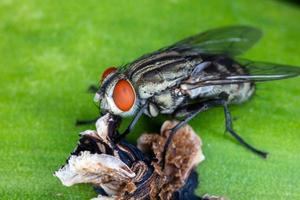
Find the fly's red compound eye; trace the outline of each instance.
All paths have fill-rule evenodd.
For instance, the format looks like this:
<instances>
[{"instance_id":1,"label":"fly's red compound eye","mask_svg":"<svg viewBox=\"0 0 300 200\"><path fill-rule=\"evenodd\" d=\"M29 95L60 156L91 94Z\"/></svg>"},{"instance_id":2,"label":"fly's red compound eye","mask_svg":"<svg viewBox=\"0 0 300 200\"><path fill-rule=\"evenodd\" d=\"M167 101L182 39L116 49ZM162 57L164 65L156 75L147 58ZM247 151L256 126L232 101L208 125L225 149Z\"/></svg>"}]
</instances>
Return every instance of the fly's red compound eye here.
<instances>
[{"instance_id":1,"label":"fly's red compound eye","mask_svg":"<svg viewBox=\"0 0 300 200\"><path fill-rule=\"evenodd\" d=\"M101 82L109 75L117 70L117 68L115 67L110 67L106 69L103 73L101 78Z\"/></svg>"},{"instance_id":2,"label":"fly's red compound eye","mask_svg":"<svg viewBox=\"0 0 300 200\"><path fill-rule=\"evenodd\" d=\"M133 106L135 102L135 98L136 98L134 89L130 83L129 81L123 79L118 81L114 88L113 94L113 98L114 102L118 108L122 111L129 111Z\"/></svg>"}]
</instances>

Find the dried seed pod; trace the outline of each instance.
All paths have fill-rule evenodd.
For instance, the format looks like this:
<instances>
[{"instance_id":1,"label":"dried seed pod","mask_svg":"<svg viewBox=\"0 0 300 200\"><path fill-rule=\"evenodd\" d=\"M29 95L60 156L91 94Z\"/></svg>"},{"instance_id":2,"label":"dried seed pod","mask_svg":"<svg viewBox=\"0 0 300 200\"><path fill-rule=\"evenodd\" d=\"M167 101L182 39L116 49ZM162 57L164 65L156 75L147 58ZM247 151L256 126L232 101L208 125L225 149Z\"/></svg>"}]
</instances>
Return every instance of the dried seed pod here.
<instances>
[{"instance_id":1,"label":"dried seed pod","mask_svg":"<svg viewBox=\"0 0 300 200\"><path fill-rule=\"evenodd\" d=\"M187 125L179 129L173 137L171 145L169 145L169 148L166 153L166 159L162 158L162 154L165 143L169 136L169 130L175 126L179 122L173 121L165 121L161 128L161 134L143 134L138 140L138 147L143 151L148 153L152 151L154 153L156 160L152 164L155 168L155 172L160 175L159 182L152 186L151 195L154 200L158 196L162 199L171 199L173 196L173 194L185 185L194 167L205 159L201 149L202 141L196 134L191 127ZM163 169L161 163L164 159L164 163L165 161Z\"/></svg>"},{"instance_id":2,"label":"dried seed pod","mask_svg":"<svg viewBox=\"0 0 300 200\"><path fill-rule=\"evenodd\" d=\"M96 123L96 131L88 130L81 133L81 137L76 148L69 158L66 165L53 174L60 179L64 185L69 186L79 183L92 183L100 194L111 196L120 196L124 193L129 195L133 193L139 185L144 183L146 179L152 175L154 170L151 166L151 160L134 146L124 141L116 143L114 141L118 135L116 129L119 123L118 118L112 115L107 114L100 118Z\"/></svg>"},{"instance_id":3,"label":"dried seed pod","mask_svg":"<svg viewBox=\"0 0 300 200\"><path fill-rule=\"evenodd\" d=\"M160 134L143 134L138 140L138 148L123 140L116 142L118 136L117 127L120 119L107 113L96 122L96 131L90 130L82 132L78 145L67 161L67 164L53 174L58 177L64 185L69 186L79 183L91 183L95 188L99 196L93 200L132 200L155 199L199 200L204 199L209 200L209 198L202 198L195 195L194 191L198 184L198 175L194 169L204 158L201 148L202 142L190 126L185 126L178 130L173 139L164 159L162 158L162 151L169 134L167 130L176 125L177 121L168 121L163 124ZM160 164L164 160L164 167Z\"/></svg>"}]
</instances>

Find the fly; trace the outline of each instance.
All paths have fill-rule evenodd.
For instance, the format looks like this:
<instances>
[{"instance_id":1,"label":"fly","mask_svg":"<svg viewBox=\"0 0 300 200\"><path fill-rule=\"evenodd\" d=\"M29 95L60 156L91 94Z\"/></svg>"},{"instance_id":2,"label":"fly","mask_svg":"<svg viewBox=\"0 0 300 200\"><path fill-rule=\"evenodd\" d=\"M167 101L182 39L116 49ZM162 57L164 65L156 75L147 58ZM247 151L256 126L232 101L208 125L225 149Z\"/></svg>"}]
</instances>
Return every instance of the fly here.
<instances>
[{"instance_id":1,"label":"fly","mask_svg":"<svg viewBox=\"0 0 300 200\"><path fill-rule=\"evenodd\" d=\"M121 117L134 116L132 121L126 130L121 136L124 137L130 132L143 114L154 117L160 114L170 114L184 119L172 129L169 139L165 146L167 148L175 132L189 121L200 113L212 108L220 106L224 108L226 130L245 147L255 153L263 157L267 156L266 152L256 149L245 141L233 130L232 119L228 106L231 104L240 104L250 99L254 94L256 82L268 81L288 78L300 75L300 68L292 66L238 59L236 57L251 48L261 37L261 31L255 28L246 26L232 26L210 30L187 38L152 53L145 55L130 63L118 68L112 67L108 68L102 75L102 83L95 95L94 100L99 103L102 113L110 113Z\"/></svg>"}]
</instances>

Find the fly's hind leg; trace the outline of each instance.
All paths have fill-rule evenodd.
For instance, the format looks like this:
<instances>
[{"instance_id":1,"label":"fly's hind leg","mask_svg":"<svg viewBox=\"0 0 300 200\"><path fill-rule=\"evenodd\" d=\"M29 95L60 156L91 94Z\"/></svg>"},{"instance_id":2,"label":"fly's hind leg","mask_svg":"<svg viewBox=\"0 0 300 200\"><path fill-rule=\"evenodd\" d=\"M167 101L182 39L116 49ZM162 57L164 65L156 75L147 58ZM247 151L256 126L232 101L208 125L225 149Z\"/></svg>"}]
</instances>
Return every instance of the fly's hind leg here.
<instances>
[{"instance_id":1,"label":"fly's hind leg","mask_svg":"<svg viewBox=\"0 0 300 200\"><path fill-rule=\"evenodd\" d=\"M234 131L233 127L231 114L228 105L227 101L229 95L226 93L221 93L220 96L220 102L224 109L225 119L225 123L226 131L230 133L236 140L246 148L256 154L264 158L266 158L268 154L267 152L260 150L254 147L248 143Z\"/></svg>"},{"instance_id":2,"label":"fly's hind leg","mask_svg":"<svg viewBox=\"0 0 300 200\"><path fill-rule=\"evenodd\" d=\"M227 104L226 101L223 105L224 109L225 119L226 131L228 131L238 142L251 151L260 156L264 158L266 158L268 154L267 152L260 150L247 143L244 139L239 136L233 129L232 122L232 118Z\"/></svg>"},{"instance_id":3,"label":"fly's hind leg","mask_svg":"<svg viewBox=\"0 0 300 200\"><path fill-rule=\"evenodd\" d=\"M228 95L226 94L221 94L219 99L205 101L197 104L193 104L185 106L174 112L175 116L178 115L184 115L185 119L179 122L176 126L171 129L170 128L170 133L168 138L164 146L162 165L164 166L165 157L166 151L168 148L173 138L175 133L183 126L200 113L209 109L213 107L220 106L224 107L225 119L226 131L228 131L238 142L251 151L260 156L264 158L268 157L267 156L267 153L263 151L257 149L251 145L249 144L242 138L233 130L232 122L232 118L228 107L227 100Z\"/></svg>"},{"instance_id":4,"label":"fly's hind leg","mask_svg":"<svg viewBox=\"0 0 300 200\"><path fill-rule=\"evenodd\" d=\"M198 104L188 105L183 107L179 110L175 111L174 115L175 114L176 115L180 113L185 113L185 119L179 122L176 126L169 130L170 132L166 142L164 146L164 149L162 155L162 167L164 168L166 153L169 146L175 134L181 127L185 125L192 119L200 113L205 111L213 107L220 105L220 100L212 100L204 102Z\"/></svg>"}]
</instances>

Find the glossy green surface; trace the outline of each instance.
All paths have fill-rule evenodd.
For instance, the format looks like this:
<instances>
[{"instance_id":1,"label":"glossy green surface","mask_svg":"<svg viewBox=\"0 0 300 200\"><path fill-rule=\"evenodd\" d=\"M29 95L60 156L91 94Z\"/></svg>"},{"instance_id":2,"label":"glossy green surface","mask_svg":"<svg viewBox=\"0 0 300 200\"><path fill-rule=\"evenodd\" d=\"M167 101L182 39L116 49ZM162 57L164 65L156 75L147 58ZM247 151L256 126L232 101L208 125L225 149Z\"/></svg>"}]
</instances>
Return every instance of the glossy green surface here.
<instances>
[{"instance_id":1,"label":"glossy green surface","mask_svg":"<svg viewBox=\"0 0 300 200\"><path fill-rule=\"evenodd\" d=\"M236 24L252 25L263 30L265 35L261 42L244 56L251 59L296 65L300 65L300 6L282 1L225 1L221 0L207 1L187 1L175 0L162 2L158 0L146 1L68 1L0 0L0 199L90 199L96 195L90 186L82 185L69 188L63 186L52 174L65 160L74 147L80 131L93 127L74 127L75 118L94 118L97 114L97 110L93 103L92 96L84 91L90 84L97 83L100 75L107 66L120 65L132 60L144 53L154 50L197 32L220 26ZM197 189L199 194L207 193L226 196L233 200L300 199L300 144L300 85L300 78L263 84L258 86L257 96L242 106L232 106L232 113L236 117L235 128L248 142L271 153L270 158L264 160L250 153L234 141L228 134L224 134L224 121L222 109L215 109L202 114L190 123L201 136L203 140L206 159L198 168L202 185ZM131 137L133 141L145 127L152 126L144 118Z\"/></svg>"}]
</instances>

